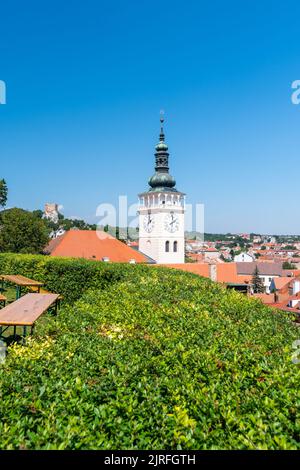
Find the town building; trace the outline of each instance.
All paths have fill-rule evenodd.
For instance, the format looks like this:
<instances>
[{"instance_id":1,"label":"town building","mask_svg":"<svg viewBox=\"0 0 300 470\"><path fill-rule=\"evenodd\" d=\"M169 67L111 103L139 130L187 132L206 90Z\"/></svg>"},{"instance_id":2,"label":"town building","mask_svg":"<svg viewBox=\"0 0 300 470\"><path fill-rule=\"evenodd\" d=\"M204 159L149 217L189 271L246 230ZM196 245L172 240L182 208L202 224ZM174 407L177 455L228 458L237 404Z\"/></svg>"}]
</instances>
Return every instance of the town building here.
<instances>
[{"instance_id":1,"label":"town building","mask_svg":"<svg viewBox=\"0 0 300 470\"><path fill-rule=\"evenodd\" d=\"M255 262L247 263L241 262L236 263L237 269L237 274L240 275L252 276L257 266L259 277L262 279L266 294L269 293L272 280L282 276L282 263Z\"/></svg>"},{"instance_id":2,"label":"town building","mask_svg":"<svg viewBox=\"0 0 300 470\"><path fill-rule=\"evenodd\" d=\"M251 255L250 253L242 252L237 255L234 256L234 262L254 262L255 260L255 256Z\"/></svg>"},{"instance_id":3,"label":"town building","mask_svg":"<svg viewBox=\"0 0 300 470\"><path fill-rule=\"evenodd\" d=\"M212 247L205 247L201 249L200 248L199 252L203 257L204 261L209 262L214 260L218 260L220 258L221 254L216 248Z\"/></svg>"}]
</instances>

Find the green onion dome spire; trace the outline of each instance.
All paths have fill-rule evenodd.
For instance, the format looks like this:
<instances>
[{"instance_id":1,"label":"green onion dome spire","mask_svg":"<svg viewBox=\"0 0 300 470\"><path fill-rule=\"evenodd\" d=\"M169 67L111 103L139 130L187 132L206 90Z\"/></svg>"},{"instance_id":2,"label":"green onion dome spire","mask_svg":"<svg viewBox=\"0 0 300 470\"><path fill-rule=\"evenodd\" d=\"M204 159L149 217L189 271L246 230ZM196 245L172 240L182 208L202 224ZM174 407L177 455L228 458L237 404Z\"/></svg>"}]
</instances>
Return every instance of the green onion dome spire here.
<instances>
[{"instance_id":1,"label":"green onion dome spire","mask_svg":"<svg viewBox=\"0 0 300 470\"><path fill-rule=\"evenodd\" d=\"M169 174L168 157L169 157L168 148L167 144L165 142L165 138L163 126L164 120L163 113L161 112L160 120L161 126L160 132L159 141L155 148L156 149L155 156L155 173L149 180L150 192L169 191L177 191L175 188L176 182L173 177Z\"/></svg>"}]
</instances>

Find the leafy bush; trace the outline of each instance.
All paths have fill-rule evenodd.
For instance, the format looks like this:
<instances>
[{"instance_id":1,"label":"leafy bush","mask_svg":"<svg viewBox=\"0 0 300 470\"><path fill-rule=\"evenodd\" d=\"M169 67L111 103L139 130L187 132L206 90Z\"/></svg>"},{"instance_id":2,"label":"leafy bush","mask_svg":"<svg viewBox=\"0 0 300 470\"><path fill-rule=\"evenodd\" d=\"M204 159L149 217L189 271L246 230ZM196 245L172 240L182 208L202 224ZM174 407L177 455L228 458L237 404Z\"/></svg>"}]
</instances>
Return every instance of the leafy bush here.
<instances>
[{"instance_id":1,"label":"leafy bush","mask_svg":"<svg viewBox=\"0 0 300 470\"><path fill-rule=\"evenodd\" d=\"M45 283L45 288L49 290L63 295L66 301L71 303L80 298L85 291L91 288L96 289L103 289L115 282L131 277L133 272L136 272L136 276L148 269L147 266L116 264L112 264L96 261L91 261L83 259L62 258L39 255L24 255L5 253L0 254L0 274L20 274Z\"/></svg>"},{"instance_id":2,"label":"leafy bush","mask_svg":"<svg viewBox=\"0 0 300 470\"><path fill-rule=\"evenodd\" d=\"M38 323L35 335L26 346L17 345L11 346L5 364L0 367L0 448L11 449L293 449L299 448L299 368L291 362L291 344L299 335L296 327L281 313L276 314L257 300L248 299L233 291L227 291L218 285L189 273L153 267L124 266L123 278L104 289L90 289L72 306L64 306L57 317L46 316ZM121 274L122 268L114 265L105 268L105 272ZM48 276L49 265L45 262L43 275ZM78 261L79 270L85 264ZM96 274L91 274L96 285Z\"/></svg>"}]
</instances>

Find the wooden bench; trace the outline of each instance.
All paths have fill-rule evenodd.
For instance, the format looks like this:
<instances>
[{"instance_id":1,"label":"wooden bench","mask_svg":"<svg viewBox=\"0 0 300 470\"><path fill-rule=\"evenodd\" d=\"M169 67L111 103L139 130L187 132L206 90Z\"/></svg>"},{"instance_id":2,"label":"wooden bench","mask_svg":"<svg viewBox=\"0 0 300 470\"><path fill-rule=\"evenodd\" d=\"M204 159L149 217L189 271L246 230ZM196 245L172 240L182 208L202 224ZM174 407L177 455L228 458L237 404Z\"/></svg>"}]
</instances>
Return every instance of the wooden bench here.
<instances>
[{"instance_id":1,"label":"wooden bench","mask_svg":"<svg viewBox=\"0 0 300 470\"><path fill-rule=\"evenodd\" d=\"M22 287L33 287L33 286L37 288L37 292L43 286L43 282L36 281L21 275L0 275L0 279L2 280L2 292L4 289L4 283L7 282L16 285L16 299L20 298L22 294Z\"/></svg>"},{"instance_id":2,"label":"wooden bench","mask_svg":"<svg viewBox=\"0 0 300 470\"><path fill-rule=\"evenodd\" d=\"M0 339L4 332L10 327L14 327L14 336L16 336L16 326L23 327L23 340L25 340L27 332L27 327L31 327L31 332L32 334L34 325L38 318L53 305L57 305L59 294L47 294L29 293L0 310Z\"/></svg>"},{"instance_id":3,"label":"wooden bench","mask_svg":"<svg viewBox=\"0 0 300 470\"><path fill-rule=\"evenodd\" d=\"M51 294L51 292L41 287L35 286L28 286L28 288L31 292L35 293L46 294ZM59 294L58 300L62 300L63 298L63 296Z\"/></svg>"},{"instance_id":4,"label":"wooden bench","mask_svg":"<svg viewBox=\"0 0 300 470\"><path fill-rule=\"evenodd\" d=\"M51 292L43 288L44 283L37 281L33 280L22 275L0 275L0 280L2 280L2 291L4 288L4 282L8 282L16 285L16 299L20 298L22 294L22 286L31 292L35 293L48 294L52 294ZM63 295L59 295L59 300L63 299Z\"/></svg>"}]
</instances>

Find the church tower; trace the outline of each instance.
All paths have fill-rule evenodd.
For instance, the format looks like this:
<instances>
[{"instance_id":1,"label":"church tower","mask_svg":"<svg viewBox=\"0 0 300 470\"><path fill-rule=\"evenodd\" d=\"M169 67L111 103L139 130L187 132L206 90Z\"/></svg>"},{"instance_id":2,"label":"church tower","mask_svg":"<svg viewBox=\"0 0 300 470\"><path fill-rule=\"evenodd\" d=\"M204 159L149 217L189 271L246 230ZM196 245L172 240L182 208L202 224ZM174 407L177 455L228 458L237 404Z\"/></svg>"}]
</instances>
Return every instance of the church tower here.
<instances>
[{"instance_id":1,"label":"church tower","mask_svg":"<svg viewBox=\"0 0 300 470\"><path fill-rule=\"evenodd\" d=\"M151 258L158 263L168 263L173 264L185 262L184 214L185 210L184 205L184 193L180 192L175 188L176 182L173 177L169 174L169 165L168 163L169 155L163 128L164 119L162 114L160 119L161 127L159 141L156 146L155 159L155 173L149 180L149 188L147 192L139 194L139 250L143 253Z\"/></svg>"}]
</instances>

